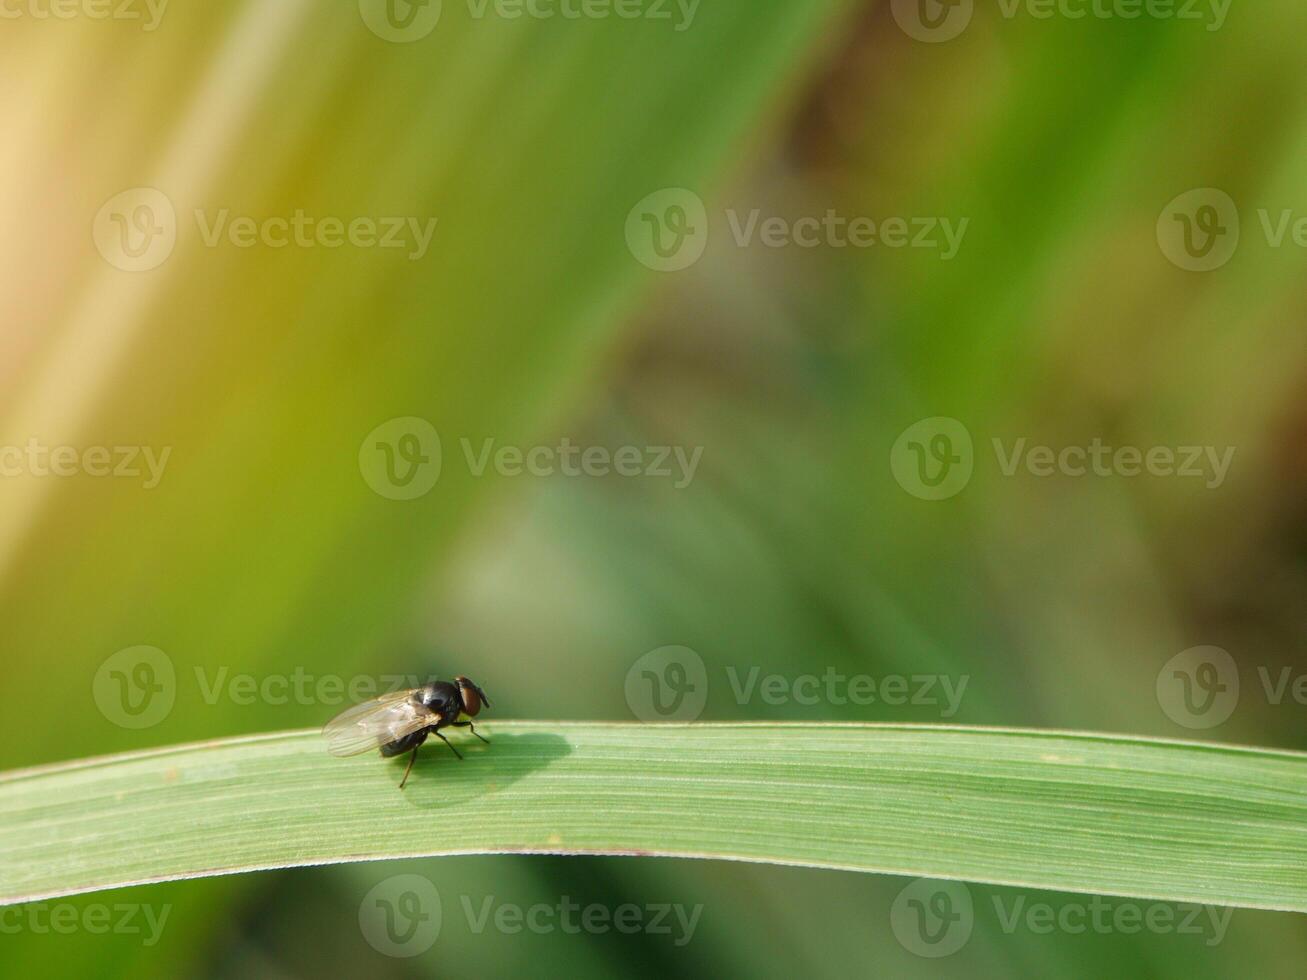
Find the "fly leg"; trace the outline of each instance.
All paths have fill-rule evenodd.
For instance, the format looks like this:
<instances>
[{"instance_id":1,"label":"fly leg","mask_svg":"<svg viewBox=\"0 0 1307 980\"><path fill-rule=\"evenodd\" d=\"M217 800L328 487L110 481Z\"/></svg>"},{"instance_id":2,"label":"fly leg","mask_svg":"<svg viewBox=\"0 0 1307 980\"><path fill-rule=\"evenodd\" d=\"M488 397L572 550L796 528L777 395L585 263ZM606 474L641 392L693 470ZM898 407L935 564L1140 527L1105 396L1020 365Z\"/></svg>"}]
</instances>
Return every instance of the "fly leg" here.
<instances>
[{"instance_id":1,"label":"fly leg","mask_svg":"<svg viewBox=\"0 0 1307 980\"><path fill-rule=\"evenodd\" d=\"M458 751L445 737L445 736L438 731L434 731L434 734L442 740L461 761L464 757Z\"/></svg>"},{"instance_id":2,"label":"fly leg","mask_svg":"<svg viewBox=\"0 0 1307 980\"><path fill-rule=\"evenodd\" d=\"M477 733L472 722L471 721L455 722L453 727L468 727L471 731L472 734L486 744L490 744L488 739L485 738Z\"/></svg>"},{"instance_id":3,"label":"fly leg","mask_svg":"<svg viewBox=\"0 0 1307 980\"><path fill-rule=\"evenodd\" d=\"M402 790L404 789L416 759L418 752L418 747L415 746L410 756L409 762L399 788Z\"/></svg>"}]
</instances>

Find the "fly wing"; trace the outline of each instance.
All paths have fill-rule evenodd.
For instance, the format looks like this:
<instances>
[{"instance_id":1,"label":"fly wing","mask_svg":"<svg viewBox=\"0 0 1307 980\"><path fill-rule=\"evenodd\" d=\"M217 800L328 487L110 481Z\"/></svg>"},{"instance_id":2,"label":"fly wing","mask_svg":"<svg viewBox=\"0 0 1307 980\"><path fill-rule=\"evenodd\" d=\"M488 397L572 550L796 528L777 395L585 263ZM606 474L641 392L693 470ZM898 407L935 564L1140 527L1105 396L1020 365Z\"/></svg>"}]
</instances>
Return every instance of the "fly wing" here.
<instances>
[{"instance_id":1,"label":"fly wing","mask_svg":"<svg viewBox=\"0 0 1307 980\"><path fill-rule=\"evenodd\" d=\"M334 756L352 756L390 743L438 722L441 716L413 698L414 690L394 692L353 706L330 721L323 729L323 735L328 739L328 751Z\"/></svg>"}]
</instances>

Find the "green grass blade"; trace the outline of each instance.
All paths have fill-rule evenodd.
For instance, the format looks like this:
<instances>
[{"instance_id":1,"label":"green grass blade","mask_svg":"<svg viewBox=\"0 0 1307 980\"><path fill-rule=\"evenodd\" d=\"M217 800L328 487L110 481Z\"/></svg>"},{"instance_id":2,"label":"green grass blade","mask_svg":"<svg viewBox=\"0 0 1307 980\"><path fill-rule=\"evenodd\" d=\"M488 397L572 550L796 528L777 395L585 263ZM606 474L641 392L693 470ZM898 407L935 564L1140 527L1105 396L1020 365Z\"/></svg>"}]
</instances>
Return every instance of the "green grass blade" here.
<instances>
[{"instance_id":1,"label":"green grass blade","mask_svg":"<svg viewBox=\"0 0 1307 980\"><path fill-rule=\"evenodd\" d=\"M424 748L406 792L397 790L402 760L386 763L371 755L345 760L329 757L317 733L297 732L211 742L22 771L0 777L0 902L12 903L135 883L281 867L439 854L521 852L640 854L732 859L939 877L1176 901L1307 911L1307 755L1269 750L1099 735L910 726L729 724L667 725L513 722L486 725L494 744L467 743L462 764L439 744Z\"/></svg>"}]
</instances>

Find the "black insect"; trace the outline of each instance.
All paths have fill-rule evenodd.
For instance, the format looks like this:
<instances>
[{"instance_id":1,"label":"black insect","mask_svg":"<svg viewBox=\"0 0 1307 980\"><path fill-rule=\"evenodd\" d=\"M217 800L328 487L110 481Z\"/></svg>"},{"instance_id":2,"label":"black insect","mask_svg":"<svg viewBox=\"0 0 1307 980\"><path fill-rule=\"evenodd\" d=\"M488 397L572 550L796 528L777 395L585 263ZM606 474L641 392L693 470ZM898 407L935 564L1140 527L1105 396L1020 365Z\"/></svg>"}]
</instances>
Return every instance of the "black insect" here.
<instances>
[{"instance_id":1,"label":"black insect","mask_svg":"<svg viewBox=\"0 0 1307 980\"><path fill-rule=\"evenodd\" d=\"M351 707L330 721L323 729L331 755L352 756L379 747L382 757L391 757L412 751L400 788L404 788L416 758L418 749L432 733L446 743L460 760L464 758L439 730L448 727L467 727L480 740L489 744L488 740L476 732L471 719L490 703L483 690L466 677L459 675L452 682L436 681L422 687L392 692Z\"/></svg>"}]
</instances>

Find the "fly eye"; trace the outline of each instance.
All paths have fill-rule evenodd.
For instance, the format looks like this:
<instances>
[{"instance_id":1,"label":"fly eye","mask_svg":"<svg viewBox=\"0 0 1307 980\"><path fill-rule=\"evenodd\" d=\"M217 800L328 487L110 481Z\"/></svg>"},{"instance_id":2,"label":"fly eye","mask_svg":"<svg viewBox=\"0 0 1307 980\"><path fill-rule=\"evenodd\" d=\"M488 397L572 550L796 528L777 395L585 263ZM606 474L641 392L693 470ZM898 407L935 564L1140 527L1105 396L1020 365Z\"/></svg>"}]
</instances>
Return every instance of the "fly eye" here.
<instances>
[{"instance_id":1,"label":"fly eye","mask_svg":"<svg viewBox=\"0 0 1307 980\"><path fill-rule=\"evenodd\" d=\"M476 716L479 712L481 708L481 700L475 687L467 683L459 683L459 691L465 713L469 716Z\"/></svg>"}]
</instances>

